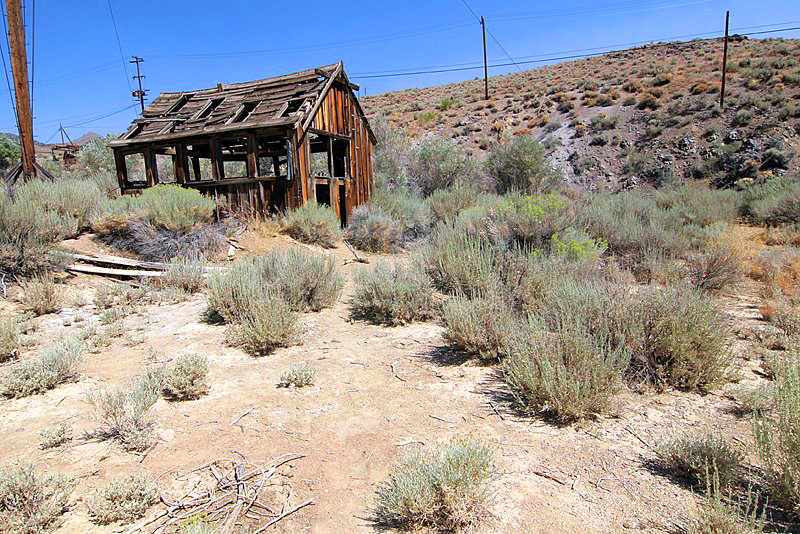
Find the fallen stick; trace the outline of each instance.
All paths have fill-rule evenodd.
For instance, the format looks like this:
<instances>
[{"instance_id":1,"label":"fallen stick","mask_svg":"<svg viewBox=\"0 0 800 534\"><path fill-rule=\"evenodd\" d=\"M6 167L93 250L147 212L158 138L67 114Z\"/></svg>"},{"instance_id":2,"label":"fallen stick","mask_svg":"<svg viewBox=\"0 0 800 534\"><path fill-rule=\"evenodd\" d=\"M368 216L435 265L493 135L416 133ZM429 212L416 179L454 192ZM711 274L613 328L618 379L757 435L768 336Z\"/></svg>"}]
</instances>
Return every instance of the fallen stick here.
<instances>
[{"instance_id":1,"label":"fallen stick","mask_svg":"<svg viewBox=\"0 0 800 534\"><path fill-rule=\"evenodd\" d=\"M359 257L357 253L353 247L345 240L343 242L353 255L355 260L351 260L359 263L368 264L370 263L369 260Z\"/></svg>"},{"instance_id":2,"label":"fallen stick","mask_svg":"<svg viewBox=\"0 0 800 534\"><path fill-rule=\"evenodd\" d=\"M242 419L254 411L256 407L254 406L253 406L246 411L240 415L233 421L230 424L230 426L234 426L237 423Z\"/></svg>"},{"instance_id":3,"label":"fallen stick","mask_svg":"<svg viewBox=\"0 0 800 534\"><path fill-rule=\"evenodd\" d=\"M295 512L308 505L314 504L313 499L309 499L303 503L283 513L279 516L260 528L253 532L252 534L259 534L265 531L269 527L273 525L281 520L287 516Z\"/></svg>"}]
</instances>

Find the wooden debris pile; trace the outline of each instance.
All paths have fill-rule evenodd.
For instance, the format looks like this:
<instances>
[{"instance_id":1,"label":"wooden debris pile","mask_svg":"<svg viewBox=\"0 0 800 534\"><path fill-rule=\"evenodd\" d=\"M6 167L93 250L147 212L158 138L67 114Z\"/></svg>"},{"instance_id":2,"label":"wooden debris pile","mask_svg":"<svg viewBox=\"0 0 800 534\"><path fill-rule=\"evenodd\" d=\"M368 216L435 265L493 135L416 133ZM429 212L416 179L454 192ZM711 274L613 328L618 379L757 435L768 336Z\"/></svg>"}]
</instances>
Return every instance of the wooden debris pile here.
<instances>
[{"instance_id":1,"label":"wooden debris pile","mask_svg":"<svg viewBox=\"0 0 800 534\"><path fill-rule=\"evenodd\" d=\"M292 505L293 490L291 484L279 472L279 468L291 462L306 457L302 454L286 454L260 466L244 459L220 458L197 468L182 476L177 477L177 481L197 479L192 489L181 497L172 501L162 495L161 499L166 508L141 524L133 527L125 533L148 532L152 534L172 532L197 519L214 526L222 534L246 531L255 534L263 532L286 517L306 506L314 504L313 500L309 499L297 505Z\"/></svg>"}]
</instances>

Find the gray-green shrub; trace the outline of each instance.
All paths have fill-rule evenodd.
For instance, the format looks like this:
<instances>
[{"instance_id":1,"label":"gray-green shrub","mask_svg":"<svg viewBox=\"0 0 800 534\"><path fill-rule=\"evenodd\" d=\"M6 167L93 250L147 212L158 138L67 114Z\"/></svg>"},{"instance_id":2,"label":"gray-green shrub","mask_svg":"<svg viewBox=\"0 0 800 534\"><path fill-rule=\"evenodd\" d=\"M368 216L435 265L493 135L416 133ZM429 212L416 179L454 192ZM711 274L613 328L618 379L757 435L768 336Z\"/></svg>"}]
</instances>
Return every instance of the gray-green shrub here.
<instances>
[{"instance_id":1,"label":"gray-green shrub","mask_svg":"<svg viewBox=\"0 0 800 534\"><path fill-rule=\"evenodd\" d=\"M783 176L773 178L765 183L753 186L745 190L743 213L755 223L773 225L800 222L800 180L796 177Z\"/></svg>"},{"instance_id":2,"label":"gray-green shrub","mask_svg":"<svg viewBox=\"0 0 800 534\"><path fill-rule=\"evenodd\" d=\"M765 471L771 492L778 502L795 516L800 516L800 349L795 338L777 370L774 388L774 413L761 415L755 418L754 427L757 447L762 465Z\"/></svg>"},{"instance_id":3,"label":"gray-green shrub","mask_svg":"<svg viewBox=\"0 0 800 534\"><path fill-rule=\"evenodd\" d=\"M342 239L343 235L339 220L334 211L328 206L311 201L304 204L288 212L282 222L283 232L295 239L306 244L318 245L327 248L332 248Z\"/></svg>"},{"instance_id":4,"label":"gray-green shrub","mask_svg":"<svg viewBox=\"0 0 800 534\"><path fill-rule=\"evenodd\" d=\"M426 200L434 220L439 221L454 217L463 211L478 204L478 189L470 185L464 186L452 187L435 190Z\"/></svg>"},{"instance_id":5,"label":"gray-green shrub","mask_svg":"<svg viewBox=\"0 0 800 534\"><path fill-rule=\"evenodd\" d=\"M144 472L112 480L106 485L95 489L90 498L86 500L88 508L94 522L103 525L115 522L128 523L144 516L147 510L158 501L159 495L157 484Z\"/></svg>"},{"instance_id":6,"label":"gray-green shrub","mask_svg":"<svg viewBox=\"0 0 800 534\"><path fill-rule=\"evenodd\" d=\"M232 325L230 338L233 343L241 345L247 352L255 356L264 356L270 354L277 348L290 346L296 343L300 332L297 322L297 314L293 312L285 300L269 293L261 297L252 299L250 303L241 313L236 322Z\"/></svg>"},{"instance_id":7,"label":"gray-green shrub","mask_svg":"<svg viewBox=\"0 0 800 534\"><path fill-rule=\"evenodd\" d=\"M316 377L316 370L310 365L304 362L300 363L292 364L286 372L282 374L280 380L282 386L287 387L292 386L296 388L300 388L312 385L315 383Z\"/></svg>"},{"instance_id":8,"label":"gray-green shrub","mask_svg":"<svg viewBox=\"0 0 800 534\"><path fill-rule=\"evenodd\" d=\"M336 268L334 258L294 249L283 252L274 249L267 255L253 256L237 262L226 272L211 273L208 283L209 288L208 295L209 311L214 315L218 315L226 322L236 322L241 313L250 309L251 301L265 295L274 295L282 297L292 311L317 311L330 306L339 298L344 282L343 278Z\"/></svg>"},{"instance_id":9,"label":"gray-green shrub","mask_svg":"<svg viewBox=\"0 0 800 534\"><path fill-rule=\"evenodd\" d=\"M19 324L15 318L11 317L2 317L0 320L0 363L16 357L20 345L19 332Z\"/></svg>"},{"instance_id":10,"label":"gray-green shrub","mask_svg":"<svg viewBox=\"0 0 800 534\"><path fill-rule=\"evenodd\" d=\"M40 473L32 463L17 463L0 467L0 531L15 534L42 534L53 531L58 527L60 518L67 509L67 501L73 487L73 482L64 475L48 473Z\"/></svg>"},{"instance_id":11,"label":"gray-green shrub","mask_svg":"<svg viewBox=\"0 0 800 534\"><path fill-rule=\"evenodd\" d=\"M507 302L497 292L486 295L469 298L461 296L454 296L447 300L443 306L443 317L446 328L446 338L467 351L476 354L485 359L498 358L500 349L504 347L517 326L517 321Z\"/></svg>"},{"instance_id":12,"label":"gray-green shrub","mask_svg":"<svg viewBox=\"0 0 800 534\"><path fill-rule=\"evenodd\" d=\"M23 305L25 309L32 312L37 316L54 313L60 310L62 296L62 292L60 286L55 281L52 275L46 274L37 276L23 283L23 293L21 299Z\"/></svg>"},{"instance_id":13,"label":"gray-green shrub","mask_svg":"<svg viewBox=\"0 0 800 534\"><path fill-rule=\"evenodd\" d=\"M400 265L390 265L384 262L379 262L374 267L360 269L355 276L355 292L350 307L353 317L367 320L377 324L398 325L417 320L424 320L433 316L436 308L431 283L428 277L417 268Z\"/></svg>"},{"instance_id":14,"label":"gray-green shrub","mask_svg":"<svg viewBox=\"0 0 800 534\"><path fill-rule=\"evenodd\" d=\"M562 177L549 161L545 150L539 142L528 136L519 136L508 142L494 147L485 161L486 172L494 182L495 190L499 193L517 192L525 194L547 193L555 189L561 181Z\"/></svg>"},{"instance_id":15,"label":"gray-green shrub","mask_svg":"<svg viewBox=\"0 0 800 534\"><path fill-rule=\"evenodd\" d=\"M722 437L711 434L698 437L684 436L668 440L659 444L656 448L656 454L662 466L675 475L703 487L712 482L707 477L711 474L716 474L718 483L725 488L734 482L739 474L743 458L742 454L737 451Z\"/></svg>"},{"instance_id":16,"label":"gray-green shrub","mask_svg":"<svg viewBox=\"0 0 800 534\"><path fill-rule=\"evenodd\" d=\"M640 315L643 321L644 334L641 339L642 343L634 353L633 373L644 377L658 386L666 385L687 390L706 391L723 383L731 378L732 356L728 345L726 321L717 305L694 290L679 286L642 291Z\"/></svg>"},{"instance_id":17,"label":"gray-green shrub","mask_svg":"<svg viewBox=\"0 0 800 534\"><path fill-rule=\"evenodd\" d=\"M39 447L44 450L57 447L72 440L72 427L67 423L62 421L59 425L42 429L39 433L41 439Z\"/></svg>"},{"instance_id":18,"label":"gray-green shrub","mask_svg":"<svg viewBox=\"0 0 800 534\"><path fill-rule=\"evenodd\" d=\"M493 241L506 247L517 246L548 251L554 235L564 231L575 222L575 214L567 198L553 194L520 195L511 193L501 202L490 210L488 216L488 232Z\"/></svg>"},{"instance_id":19,"label":"gray-green shrub","mask_svg":"<svg viewBox=\"0 0 800 534\"><path fill-rule=\"evenodd\" d=\"M174 364L166 373L164 377L164 390L170 397L180 400L191 400L199 398L208 392L208 357L192 353L179 356Z\"/></svg>"},{"instance_id":20,"label":"gray-green shrub","mask_svg":"<svg viewBox=\"0 0 800 534\"><path fill-rule=\"evenodd\" d=\"M146 189L139 195L134 196L126 195L104 202L91 219L91 227L105 243L137 254L145 260L166 261L177 256L187 257L210 256L221 249L224 239L220 225L214 223L216 204L214 199L196 190L170 184L161 184Z\"/></svg>"},{"instance_id":21,"label":"gray-green shrub","mask_svg":"<svg viewBox=\"0 0 800 534\"><path fill-rule=\"evenodd\" d=\"M380 208L400 223L405 243L410 243L426 236L430 233L431 215L430 209L422 198L405 190L396 189L392 191L377 190L370 196L369 205Z\"/></svg>"},{"instance_id":22,"label":"gray-green shrub","mask_svg":"<svg viewBox=\"0 0 800 534\"><path fill-rule=\"evenodd\" d=\"M170 260L166 270L163 273L159 280L162 287L173 288L186 293L191 294L199 292L206 286L205 265L205 260L201 257L177 257Z\"/></svg>"},{"instance_id":23,"label":"gray-green shrub","mask_svg":"<svg viewBox=\"0 0 800 534\"><path fill-rule=\"evenodd\" d=\"M57 342L55 345L36 358L15 363L2 379L4 390L4 395L17 398L38 394L54 388L58 385L74 379L77 375L77 366L86 347L84 343L74 338Z\"/></svg>"},{"instance_id":24,"label":"gray-green shrub","mask_svg":"<svg viewBox=\"0 0 800 534\"><path fill-rule=\"evenodd\" d=\"M423 196L428 196L436 190L470 182L475 177L477 169L475 164L463 150L460 146L451 141L437 138L429 138L421 141L414 147L407 170L409 184L413 191Z\"/></svg>"},{"instance_id":25,"label":"gray-green shrub","mask_svg":"<svg viewBox=\"0 0 800 534\"><path fill-rule=\"evenodd\" d=\"M366 204L354 209L351 214L346 234L347 241L359 250L370 252L394 253L401 249L405 242L403 228L400 222L379 207Z\"/></svg>"},{"instance_id":26,"label":"gray-green shrub","mask_svg":"<svg viewBox=\"0 0 800 534\"><path fill-rule=\"evenodd\" d=\"M465 232L461 225L447 222L437 225L432 234L429 245L423 249L417 259L423 264L435 287L440 290L452 294L462 293L472 297L497 287L497 279L494 268L497 251L488 242L476 235Z\"/></svg>"},{"instance_id":27,"label":"gray-green shrub","mask_svg":"<svg viewBox=\"0 0 800 534\"><path fill-rule=\"evenodd\" d=\"M94 407L95 417L102 426L95 432L100 438L117 440L125 450L139 452L146 450L152 444L154 422L149 410L159 398L164 385L163 379L164 371L162 367L151 367L126 385L113 388L103 387L87 392L87 401Z\"/></svg>"},{"instance_id":28,"label":"gray-green shrub","mask_svg":"<svg viewBox=\"0 0 800 534\"><path fill-rule=\"evenodd\" d=\"M608 333L600 331L592 332L577 318L564 317L552 332L546 330L540 320L532 318L510 338L505 348L504 377L517 403L523 410L548 414L558 420L568 422L577 420L605 412L608 408L612 397L622 386L622 376L630 360L630 352L622 345L614 346Z\"/></svg>"},{"instance_id":29,"label":"gray-green shrub","mask_svg":"<svg viewBox=\"0 0 800 534\"><path fill-rule=\"evenodd\" d=\"M430 529L449 532L462 530L478 523L485 514L495 470L492 451L486 446L471 438L455 439L442 446L410 450L399 459L390 478L378 491L378 503L376 513L379 522L385 525L406 530L421 529Z\"/></svg>"}]
</instances>

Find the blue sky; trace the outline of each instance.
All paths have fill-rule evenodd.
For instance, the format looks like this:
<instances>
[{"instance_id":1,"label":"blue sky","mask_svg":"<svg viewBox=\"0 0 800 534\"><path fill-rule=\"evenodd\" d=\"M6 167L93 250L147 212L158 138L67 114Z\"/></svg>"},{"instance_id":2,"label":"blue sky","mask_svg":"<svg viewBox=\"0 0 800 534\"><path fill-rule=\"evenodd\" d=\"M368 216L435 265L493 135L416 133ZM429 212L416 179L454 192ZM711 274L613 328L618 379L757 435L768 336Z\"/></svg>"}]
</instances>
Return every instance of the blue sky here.
<instances>
[{"instance_id":1,"label":"blue sky","mask_svg":"<svg viewBox=\"0 0 800 534\"><path fill-rule=\"evenodd\" d=\"M91 130L102 134L124 131L139 109L133 109L128 83L134 86L129 56L135 54L145 58L142 68L152 98L161 91L187 90L266 77L344 60L349 76L369 94L471 79L482 74L482 69L409 76L370 78L365 76L430 67L479 65L482 60L480 25L462 0L383 2L352 0L347 3L309 0L304 2L141 0L111 0L125 62L124 67L111 21L108 0L65 1L61 0L26 0L30 54L31 20L35 20L34 100L35 136L41 142L53 140L60 121L74 139ZM731 10L733 29L787 22L787 26L800 26L800 2L793 0L593 0L551 2L466 0L477 15L485 15L489 29L503 49L490 36L488 45L490 63L509 63L505 53L520 61L539 60L581 50L723 30L725 9ZM0 98L0 131L15 131L15 121L6 88ZM513 66L490 69L492 75L516 70ZM800 30L774 35L800 38Z\"/></svg>"}]
</instances>

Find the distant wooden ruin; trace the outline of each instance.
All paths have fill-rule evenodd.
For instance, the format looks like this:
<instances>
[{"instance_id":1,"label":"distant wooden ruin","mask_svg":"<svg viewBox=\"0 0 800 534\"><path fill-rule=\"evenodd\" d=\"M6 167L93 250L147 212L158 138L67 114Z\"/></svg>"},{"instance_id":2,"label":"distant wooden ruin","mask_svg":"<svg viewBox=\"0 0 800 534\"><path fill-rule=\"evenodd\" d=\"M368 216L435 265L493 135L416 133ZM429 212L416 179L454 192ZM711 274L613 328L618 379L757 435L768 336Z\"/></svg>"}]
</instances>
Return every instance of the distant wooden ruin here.
<instances>
[{"instance_id":1,"label":"distant wooden ruin","mask_svg":"<svg viewBox=\"0 0 800 534\"><path fill-rule=\"evenodd\" d=\"M136 119L124 135L112 142L119 185L123 194L133 194L158 183L174 183L194 188L213 196L231 212L269 213L293 208L311 200L330 205L345 225L353 208L367 200L373 189L372 153L375 137L353 90L359 88L348 80L343 65L339 64L251 82L225 85L198 91L162 93L145 109L141 118Z\"/></svg>"}]
</instances>

